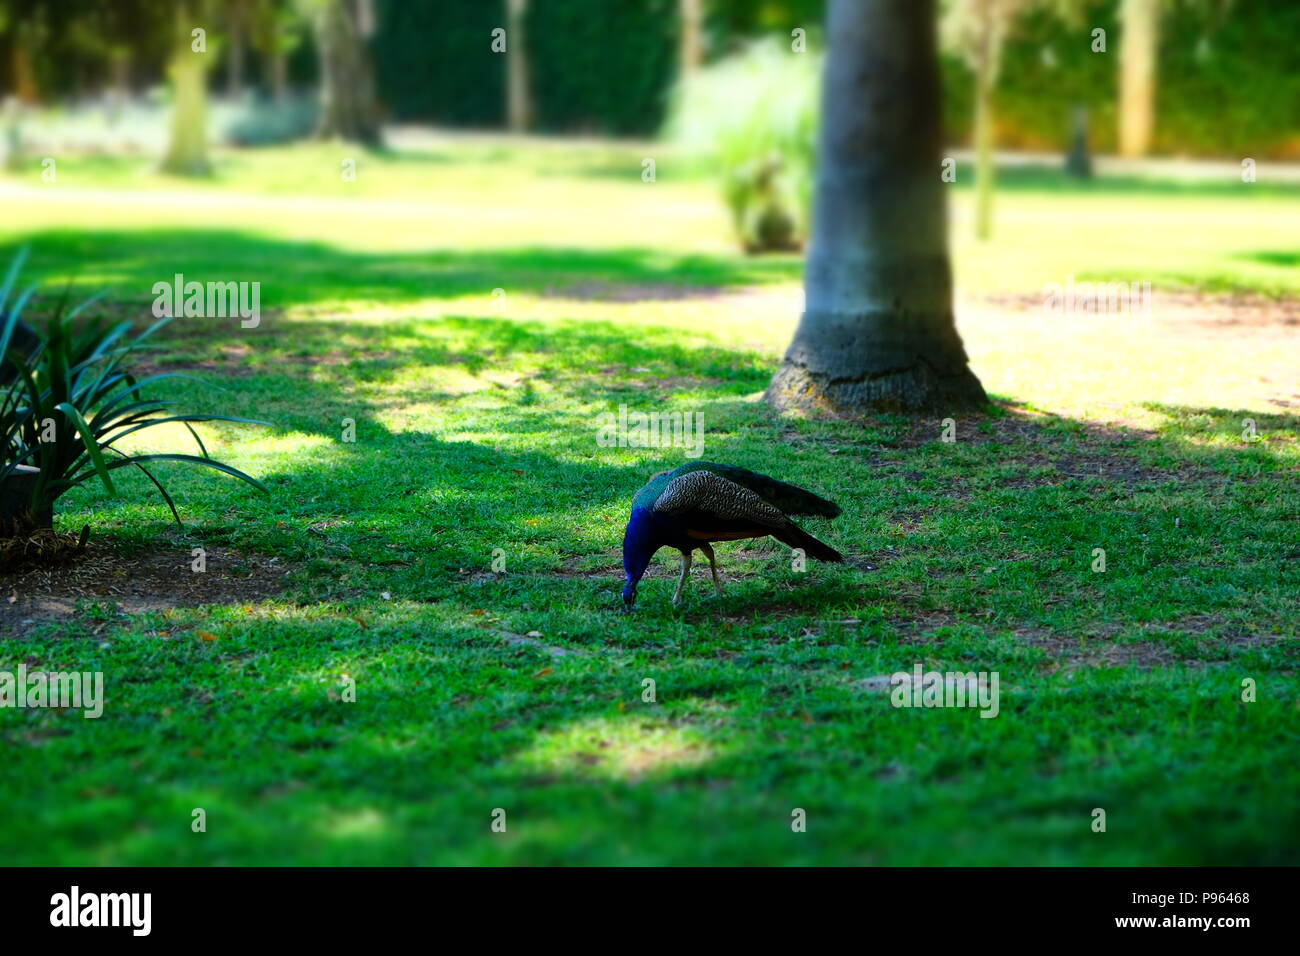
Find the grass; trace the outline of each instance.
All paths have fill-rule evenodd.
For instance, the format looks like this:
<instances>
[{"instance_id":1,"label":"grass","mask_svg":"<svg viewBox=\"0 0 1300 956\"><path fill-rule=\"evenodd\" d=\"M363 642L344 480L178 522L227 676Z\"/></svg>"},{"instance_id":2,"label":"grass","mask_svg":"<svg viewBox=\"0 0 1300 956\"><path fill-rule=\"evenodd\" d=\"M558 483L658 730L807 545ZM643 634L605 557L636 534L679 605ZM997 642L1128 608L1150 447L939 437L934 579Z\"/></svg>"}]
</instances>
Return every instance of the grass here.
<instances>
[{"instance_id":1,"label":"grass","mask_svg":"<svg viewBox=\"0 0 1300 956\"><path fill-rule=\"evenodd\" d=\"M223 387L194 391L191 408L271 420L276 429L205 428L211 453L267 482L271 495L174 467L167 476L188 523L179 533L148 488L125 478L119 500L88 485L64 502L59 518L125 555L170 551L186 576L193 546L277 559L292 569L281 594L123 615L111 594L82 597L79 611L0 644L0 669L102 670L109 703L98 721L68 711L0 709L8 761L0 859L24 864L547 863L1193 864L1294 863L1300 845L1296 617L1297 567L1295 367L1277 323L1177 328L1164 316L1044 318L996 299L1083 275L1148 277L1155 285L1273 297L1266 319L1294 296L1294 192L1252 195L1027 182L999 196L999 241L980 248L962 238L969 194L955 195L962 328L976 369L999 404L992 415L957 419L957 442L942 443L939 420L810 421L776 416L758 400L792 328L800 261L737 257L707 182L639 181L639 150L472 145L365 159L357 197L279 206L296 181L330 198L331 151L305 146L222 157L217 180L178 194L126 161L61 161L58 194L19 184L7 198L2 242L32 242L34 276L114 289L116 310L146 314L153 282L171 277L262 281L263 324L246 332L233 320L177 320L158 359ZM775 543L719 546L727 594L712 600L698 571L681 612L669 605L676 561L660 553L633 615L617 614L621 528L631 496L650 473L682 462L680 450L600 448L599 415L617 407L702 414L706 458L756 467L839 500L844 516L807 524L852 560L799 573ZM869 678L924 667L1001 674L1001 712L895 709ZM1261 441L1242 442L1243 418L1255 420ZM1106 809L1107 832L1091 832L1093 808ZM207 811L207 833L190 832L196 807ZM807 833L791 832L794 809L807 811Z\"/></svg>"}]
</instances>

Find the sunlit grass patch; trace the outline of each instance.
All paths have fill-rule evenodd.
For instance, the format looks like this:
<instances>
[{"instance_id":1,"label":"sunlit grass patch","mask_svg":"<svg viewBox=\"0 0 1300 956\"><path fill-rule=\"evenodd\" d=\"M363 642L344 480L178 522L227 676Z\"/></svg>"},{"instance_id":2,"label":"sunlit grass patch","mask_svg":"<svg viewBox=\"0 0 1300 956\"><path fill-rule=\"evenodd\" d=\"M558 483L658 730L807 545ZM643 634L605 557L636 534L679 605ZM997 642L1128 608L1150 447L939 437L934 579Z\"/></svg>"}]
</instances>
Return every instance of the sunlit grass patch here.
<instances>
[{"instance_id":1,"label":"sunlit grass patch","mask_svg":"<svg viewBox=\"0 0 1300 956\"><path fill-rule=\"evenodd\" d=\"M633 781L649 775L692 769L704 765L717 756L717 748L707 737L689 724L672 723L659 718L629 713L613 717L596 717L573 723L544 733L528 751L517 758L521 766L530 772L602 777Z\"/></svg>"}]
</instances>

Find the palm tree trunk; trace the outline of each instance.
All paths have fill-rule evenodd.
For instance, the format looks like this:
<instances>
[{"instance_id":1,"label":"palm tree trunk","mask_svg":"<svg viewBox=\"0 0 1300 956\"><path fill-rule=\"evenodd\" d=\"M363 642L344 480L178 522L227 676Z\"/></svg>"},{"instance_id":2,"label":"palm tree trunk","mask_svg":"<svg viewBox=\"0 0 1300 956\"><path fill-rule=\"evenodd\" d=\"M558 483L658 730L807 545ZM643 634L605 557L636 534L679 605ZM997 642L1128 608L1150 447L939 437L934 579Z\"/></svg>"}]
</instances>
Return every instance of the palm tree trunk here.
<instances>
[{"instance_id":1,"label":"palm tree trunk","mask_svg":"<svg viewBox=\"0 0 1300 956\"><path fill-rule=\"evenodd\" d=\"M953 321L944 188L941 178L940 84L935 43L934 0L830 0L827 35L829 43L822 96L813 233L805 274L806 308L784 361L769 387L766 398L777 407L852 413L875 410L955 410L982 406L988 400L971 370Z\"/></svg>"},{"instance_id":2,"label":"palm tree trunk","mask_svg":"<svg viewBox=\"0 0 1300 956\"><path fill-rule=\"evenodd\" d=\"M1120 67L1119 152L1124 157L1136 158L1145 155L1150 148L1154 125L1154 109L1157 42L1159 30L1159 0L1124 0L1121 12L1122 20Z\"/></svg>"}]
</instances>

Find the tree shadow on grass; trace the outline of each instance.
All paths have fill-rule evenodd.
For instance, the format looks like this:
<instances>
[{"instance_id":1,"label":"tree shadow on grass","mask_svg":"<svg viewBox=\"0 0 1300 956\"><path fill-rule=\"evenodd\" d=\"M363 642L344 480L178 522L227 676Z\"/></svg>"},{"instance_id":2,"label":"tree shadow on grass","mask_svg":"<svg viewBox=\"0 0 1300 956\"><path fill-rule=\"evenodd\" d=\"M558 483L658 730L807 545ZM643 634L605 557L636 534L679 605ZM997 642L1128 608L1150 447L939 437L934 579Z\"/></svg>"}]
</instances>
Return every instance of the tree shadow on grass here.
<instances>
[{"instance_id":1,"label":"tree shadow on grass","mask_svg":"<svg viewBox=\"0 0 1300 956\"><path fill-rule=\"evenodd\" d=\"M1290 268L1300 266L1300 251L1294 250L1265 250L1241 254L1236 257L1243 260L1259 262L1264 264Z\"/></svg>"},{"instance_id":2,"label":"tree shadow on grass","mask_svg":"<svg viewBox=\"0 0 1300 956\"><path fill-rule=\"evenodd\" d=\"M21 240L32 248L25 278L60 286L66 279L97 292L107 288L118 301L152 303L154 283L171 281L178 272L189 281L260 281L262 308L279 309L325 302L355 301L385 305L422 300L480 295L490 301L493 290L546 297L583 298L617 297L619 301L668 300L799 279L800 260L678 254L658 249L529 248L498 250L357 253L324 243L272 239L254 232L204 229L152 230L77 230L34 232Z\"/></svg>"}]
</instances>

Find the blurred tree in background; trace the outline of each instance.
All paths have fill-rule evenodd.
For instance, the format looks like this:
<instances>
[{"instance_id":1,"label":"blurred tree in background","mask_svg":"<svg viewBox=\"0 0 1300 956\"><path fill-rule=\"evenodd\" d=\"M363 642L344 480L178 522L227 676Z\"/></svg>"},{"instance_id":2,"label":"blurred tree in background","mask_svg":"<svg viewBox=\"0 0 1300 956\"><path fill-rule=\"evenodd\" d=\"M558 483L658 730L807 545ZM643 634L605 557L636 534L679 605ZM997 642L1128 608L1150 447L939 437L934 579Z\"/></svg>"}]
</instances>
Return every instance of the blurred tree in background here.
<instances>
[{"instance_id":1,"label":"blurred tree in background","mask_svg":"<svg viewBox=\"0 0 1300 956\"><path fill-rule=\"evenodd\" d=\"M491 30L505 25L504 7L500 0L485 0L479 3L380 3L376 49L379 86L388 115L395 120L432 122L452 126L498 128L506 124L505 58L491 51Z\"/></svg>"},{"instance_id":2,"label":"blurred tree in background","mask_svg":"<svg viewBox=\"0 0 1300 956\"><path fill-rule=\"evenodd\" d=\"M528 64L528 43L526 22L529 0L507 0L507 25L508 43L506 47L507 125L512 132L524 132L531 126L532 118L530 75Z\"/></svg>"},{"instance_id":3,"label":"blurred tree in background","mask_svg":"<svg viewBox=\"0 0 1300 956\"><path fill-rule=\"evenodd\" d=\"M289 57L302 46L306 25L295 4L281 3L276 0L252 0L248 23L251 47L262 62L262 89L277 103L282 103L287 99L289 91Z\"/></svg>"},{"instance_id":4,"label":"blurred tree in background","mask_svg":"<svg viewBox=\"0 0 1300 956\"><path fill-rule=\"evenodd\" d=\"M1150 147L1154 122L1156 67L1161 0L1122 0L1121 12L1122 22L1119 92L1119 154L1128 157L1138 157L1146 154Z\"/></svg>"},{"instance_id":5,"label":"blurred tree in background","mask_svg":"<svg viewBox=\"0 0 1300 956\"><path fill-rule=\"evenodd\" d=\"M992 142L1002 148L1064 151L1070 139L1070 117L1082 107L1093 120L1091 139L1098 152L1118 150L1121 126L1134 132L1124 150L1171 154L1300 158L1300 72L1294 68L1300 9L1295 0L1068 0L1069 23L1039 2L1026 3L1005 24L999 71L984 111ZM350 113L453 126L502 129L508 120L506 71L511 58L491 51L491 31L508 24L507 0L372 0L374 35L338 48L347 55L323 62L316 43L304 43L304 4L322 10L357 9L358 0L231 0L211 10L210 40L221 36L223 55L208 65L208 84L226 93L254 88L270 101L284 101L292 90L326 85L349 97L352 84L329 80L368 58L374 68L374 108L347 108ZM825 0L551 0L522 9L529 128L543 132L649 136L661 129L675 83L694 63L703 68L742 53L758 37L788 44L795 28L813 36L825 16ZM138 93L167 82L173 4L156 0L0 0L0 94L46 105L129 90ZM977 126L978 67L952 49L942 57L947 142L970 143ZM1107 31L1107 52L1093 53L1090 34L1095 28ZM366 142L367 119L353 135ZM1155 50L1153 71L1144 51Z\"/></svg>"},{"instance_id":6,"label":"blurred tree in background","mask_svg":"<svg viewBox=\"0 0 1300 956\"><path fill-rule=\"evenodd\" d=\"M181 176L200 176L209 174L211 170L207 152L207 84L210 61L206 35L195 36L196 31L205 33L205 28L199 26L209 12L203 0L175 0L173 17L171 51L167 69L172 85L173 98L169 144L161 165L162 171Z\"/></svg>"},{"instance_id":7,"label":"blurred tree in background","mask_svg":"<svg viewBox=\"0 0 1300 956\"><path fill-rule=\"evenodd\" d=\"M950 0L944 5L943 23L944 45L962 58L974 76L974 144L976 152L976 236L987 239L991 234L993 176L993 91L998 79L1005 41L1026 10L1039 0Z\"/></svg>"},{"instance_id":8,"label":"blurred tree in background","mask_svg":"<svg viewBox=\"0 0 1300 956\"><path fill-rule=\"evenodd\" d=\"M380 114L376 91L375 73L369 41L375 30L373 0L298 0L304 15L311 23L320 65L321 117L318 133L322 138L334 138L371 146L381 145Z\"/></svg>"}]
</instances>

